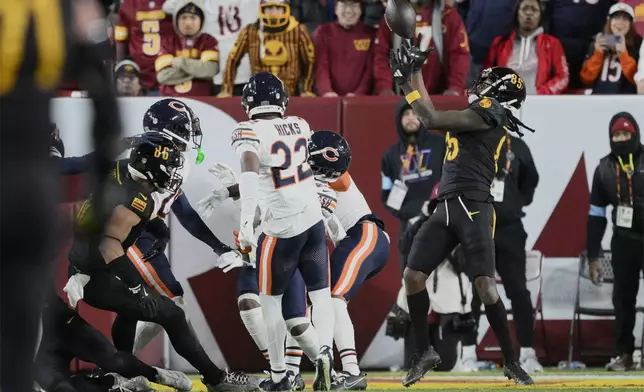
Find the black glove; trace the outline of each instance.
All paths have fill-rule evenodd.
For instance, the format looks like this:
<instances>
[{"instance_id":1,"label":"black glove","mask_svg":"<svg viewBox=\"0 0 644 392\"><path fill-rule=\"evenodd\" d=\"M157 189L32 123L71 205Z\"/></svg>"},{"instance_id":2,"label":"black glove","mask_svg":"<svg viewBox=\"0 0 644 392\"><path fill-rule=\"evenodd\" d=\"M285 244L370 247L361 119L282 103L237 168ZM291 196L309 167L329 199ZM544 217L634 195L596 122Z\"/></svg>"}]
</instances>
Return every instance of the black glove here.
<instances>
[{"instance_id":1,"label":"black glove","mask_svg":"<svg viewBox=\"0 0 644 392\"><path fill-rule=\"evenodd\" d=\"M428 47L428 49L424 51L420 49L420 44L422 41L422 34L418 34L417 38L412 41L405 40L401 48L404 56L412 65L412 69L413 73L420 72L427 59L429 55L433 49L433 47Z\"/></svg>"},{"instance_id":2,"label":"black glove","mask_svg":"<svg viewBox=\"0 0 644 392\"><path fill-rule=\"evenodd\" d=\"M146 253L143 258L144 260L148 260L153 258L158 255L164 253L168 243L169 243L169 237L165 237L165 238L156 239L150 248Z\"/></svg>"},{"instance_id":3,"label":"black glove","mask_svg":"<svg viewBox=\"0 0 644 392\"><path fill-rule=\"evenodd\" d=\"M391 310L387 319L386 330L386 336L392 337L395 340L405 337L408 329L410 325L410 318L409 314L402 309L396 304L394 304Z\"/></svg>"},{"instance_id":4,"label":"black glove","mask_svg":"<svg viewBox=\"0 0 644 392\"><path fill-rule=\"evenodd\" d=\"M404 54L402 48L394 50L393 48L390 52L389 64L393 74L394 81L396 85L401 86L408 83L413 70L413 64L410 62L408 60Z\"/></svg>"},{"instance_id":5,"label":"black glove","mask_svg":"<svg viewBox=\"0 0 644 392\"><path fill-rule=\"evenodd\" d=\"M146 285L142 284L134 287L129 287L130 292L138 297L138 302L144 319L152 319L156 317L158 313L159 303L158 305L157 296L150 293Z\"/></svg>"}]
</instances>

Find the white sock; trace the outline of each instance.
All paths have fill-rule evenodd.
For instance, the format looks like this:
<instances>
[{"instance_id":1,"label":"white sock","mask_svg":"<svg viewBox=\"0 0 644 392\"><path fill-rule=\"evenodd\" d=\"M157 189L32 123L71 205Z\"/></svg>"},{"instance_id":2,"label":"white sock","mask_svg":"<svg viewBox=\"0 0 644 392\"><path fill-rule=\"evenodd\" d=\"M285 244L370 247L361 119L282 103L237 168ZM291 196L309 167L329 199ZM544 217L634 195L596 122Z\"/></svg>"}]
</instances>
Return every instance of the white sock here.
<instances>
[{"instance_id":1,"label":"white sock","mask_svg":"<svg viewBox=\"0 0 644 392\"><path fill-rule=\"evenodd\" d=\"M249 334L267 361L269 361L269 356L267 346L267 332L262 309L260 306L249 310L242 310L239 312L243 323L245 326Z\"/></svg>"},{"instance_id":2,"label":"white sock","mask_svg":"<svg viewBox=\"0 0 644 392\"><path fill-rule=\"evenodd\" d=\"M307 325L306 329L299 335L293 336L289 333L290 336L295 340L297 345L313 363L319 354L320 344L318 335L316 330L307 318L301 317L286 320L289 331L293 331L294 327L301 326L297 329L302 329L304 325ZM287 347L289 344L287 339L287 341Z\"/></svg>"},{"instance_id":3,"label":"white sock","mask_svg":"<svg viewBox=\"0 0 644 392\"><path fill-rule=\"evenodd\" d=\"M476 346L477 345L471 345L467 346L463 346L462 349L462 359L466 360L465 359L477 361Z\"/></svg>"},{"instance_id":4,"label":"white sock","mask_svg":"<svg viewBox=\"0 0 644 392\"><path fill-rule=\"evenodd\" d=\"M140 353L159 333L163 331L163 329L161 325L151 322L140 321L137 322L133 352L136 354Z\"/></svg>"},{"instance_id":5,"label":"white sock","mask_svg":"<svg viewBox=\"0 0 644 392\"><path fill-rule=\"evenodd\" d=\"M300 373L300 365L303 353L303 351L300 347L296 339L289 334L287 334L285 352L285 356L286 370L291 371L296 375Z\"/></svg>"},{"instance_id":6,"label":"white sock","mask_svg":"<svg viewBox=\"0 0 644 392\"><path fill-rule=\"evenodd\" d=\"M281 304L282 300L282 295L272 296L261 294L259 296L264 318L266 324L267 338L267 345L271 367L271 377L274 382L280 382L285 375L286 369L284 354L284 348L286 329L282 314Z\"/></svg>"},{"instance_id":7,"label":"white sock","mask_svg":"<svg viewBox=\"0 0 644 392\"><path fill-rule=\"evenodd\" d=\"M354 328L347 308L347 304L343 299L337 298L332 298L335 320L334 339L341 358L343 371L347 372L353 375L360 375L360 370L358 364L357 355L355 348Z\"/></svg>"},{"instance_id":8,"label":"white sock","mask_svg":"<svg viewBox=\"0 0 644 392\"><path fill-rule=\"evenodd\" d=\"M322 289L308 292L312 305L312 309L311 320L317 332L320 345L323 346L333 347L334 323L334 312L329 288Z\"/></svg>"},{"instance_id":9,"label":"white sock","mask_svg":"<svg viewBox=\"0 0 644 392\"><path fill-rule=\"evenodd\" d=\"M536 357L536 353L534 349L531 347L521 347L520 350L520 359L527 358L532 358Z\"/></svg>"}]
</instances>

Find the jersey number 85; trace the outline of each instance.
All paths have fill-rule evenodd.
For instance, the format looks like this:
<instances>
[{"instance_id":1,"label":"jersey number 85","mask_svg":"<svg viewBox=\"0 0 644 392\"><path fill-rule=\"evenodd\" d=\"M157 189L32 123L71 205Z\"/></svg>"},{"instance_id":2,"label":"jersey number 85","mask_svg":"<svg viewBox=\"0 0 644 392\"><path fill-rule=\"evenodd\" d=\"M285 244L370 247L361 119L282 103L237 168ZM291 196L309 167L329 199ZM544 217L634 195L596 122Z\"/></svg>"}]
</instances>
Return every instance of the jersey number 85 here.
<instances>
[{"instance_id":1,"label":"jersey number 85","mask_svg":"<svg viewBox=\"0 0 644 392\"><path fill-rule=\"evenodd\" d=\"M299 153L303 148L305 153L301 162L297 167L297 171L295 174L283 176L282 171L287 171L293 165L292 158L292 152L289 146L282 141L277 141L272 144L271 149L271 154L276 155L282 153L284 154L284 160L281 166L271 168L272 177L275 189L280 189L280 188L295 184L312 176L312 172L307 163L308 153L306 138L301 138L296 140L293 150L295 153Z\"/></svg>"}]
</instances>

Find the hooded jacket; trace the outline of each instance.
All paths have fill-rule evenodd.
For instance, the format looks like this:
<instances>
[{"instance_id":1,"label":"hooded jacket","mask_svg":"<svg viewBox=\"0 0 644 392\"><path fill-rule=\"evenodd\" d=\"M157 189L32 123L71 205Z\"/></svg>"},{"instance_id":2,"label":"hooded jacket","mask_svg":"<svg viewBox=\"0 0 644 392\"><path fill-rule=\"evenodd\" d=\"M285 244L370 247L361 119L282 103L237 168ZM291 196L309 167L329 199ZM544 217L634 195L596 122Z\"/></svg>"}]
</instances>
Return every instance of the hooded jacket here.
<instances>
[{"instance_id":1,"label":"hooded jacket","mask_svg":"<svg viewBox=\"0 0 644 392\"><path fill-rule=\"evenodd\" d=\"M530 151L527 145L522 139L509 135L499 154L497 179L504 181L504 193L502 202L495 202L495 209L497 218L497 228L501 228L516 223L520 223L521 218L525 216L523 208L531 204L533 200L534 194L539 181L539 175ZM512 158L508 161L508 155Z\"/></svg>"},{"instance_id":2,"label":"hooded jacket","mask_svg":"<svg viewBox=\"0 0 644 392\"><path fill-rule=\"evenodd\" d=\"M606 207L610 205L614 207L612 213L612 221L615 227L612 235L618 235L642 239L644 235L644 146L641 142L641 135L638 123L632 115L626 112L620 112L613 116L609 124L609 133L611 153L602 158L594 173L590 198L590 205L589 218L587 224L587 247L589 260L596 259L600 253L601 243L607 223L606 216ZM629 184L627 175L621 167L620 160L628 169L632 158L633 168L632 172L633 216L632 227L629 229L616 226L617 205L630 205ZM630 129L633 134L630 140L625 142L613 142L611 137L614 130L626 130ZM618 195L617 189L618 179L620 187L620 194Z\"/></svg>"},{"instance_id":3,"label":"hooded jacket","mask_svg":"<svg viewBox=\"0 0 644 392\"><path fill-rule=\"evenodd\" d=\"M421 122L415 144L410 144L409 135L405 133L401 123L402 116L405 110L411 108L404 99L396 108L395 118L399 141L388 148L382 158L381 172L382 176L382 184L381 199L386 208L396 217L404 222L419 215L424 202L428 200L435 184L440 181L441 171L445 148L444 137L427 132ZM400 210L395 210L387 206L387 199L396 179L403 181L408 188L407 193Z\"/></svg>"}]
</instances>

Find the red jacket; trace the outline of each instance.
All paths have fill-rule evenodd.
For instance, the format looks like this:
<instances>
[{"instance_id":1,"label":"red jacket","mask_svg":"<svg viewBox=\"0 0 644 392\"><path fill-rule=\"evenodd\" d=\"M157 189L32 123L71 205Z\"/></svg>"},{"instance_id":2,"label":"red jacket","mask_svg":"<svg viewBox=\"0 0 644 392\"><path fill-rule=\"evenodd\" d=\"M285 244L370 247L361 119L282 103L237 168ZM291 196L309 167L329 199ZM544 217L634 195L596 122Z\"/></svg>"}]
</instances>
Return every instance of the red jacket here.
<instances>
[{"instance_id":1,"label":"red jacket","mask_svg":"<svg viewBox=\"0 0 644 392\"><path fill-rule=\"evenodd\" d=\"M552 95L561 94L567 88L569 81L569 72L567 60L560 41L555 37L551 35L543 33L536 38L536 48L538 59L538 66L536 83L537 93L540 95ZM514 44L516 37L516 32L512 32L505 41L502 36L496 37L491 45L486 59L484 63L484 67L501 66L506 66L512 54Z\"/></svg>"},{"instance_id":2,"label":"red jacket","mask_svg":"<svg viewBox=\"0 0 644 392\"><path fill-rule=\"evenodd\" d=\"M452 6L446 5L443 15L443 60L442 65L436 51L432 51L423 67L422 72L426 87L429 94L440 94L447 90L455 91L460 94L464 93L469 70L470 58L468 37L462 19L458 13ZM374 47L374 68L375 90L376 94L393 89L393 78L389 63L389 52L392 47L392 39L393 35L383 18L380 23ZM417 23L416 34L422 33L425 38L431 37L431 24L433 8L432 2L417 12Z\"/></svg>"}]
</instances>

